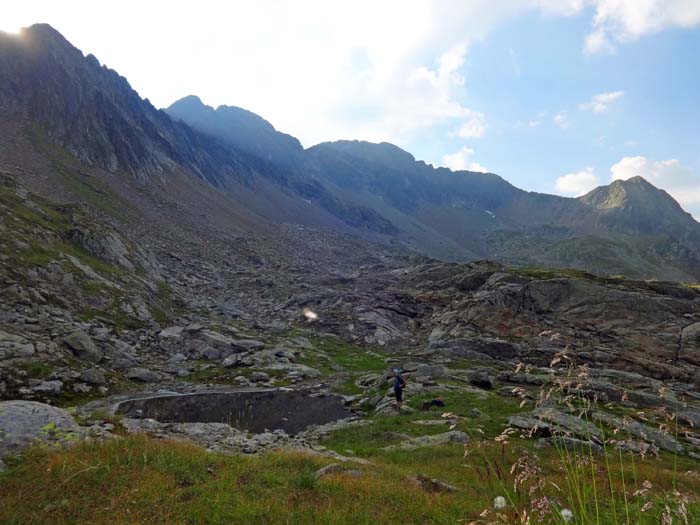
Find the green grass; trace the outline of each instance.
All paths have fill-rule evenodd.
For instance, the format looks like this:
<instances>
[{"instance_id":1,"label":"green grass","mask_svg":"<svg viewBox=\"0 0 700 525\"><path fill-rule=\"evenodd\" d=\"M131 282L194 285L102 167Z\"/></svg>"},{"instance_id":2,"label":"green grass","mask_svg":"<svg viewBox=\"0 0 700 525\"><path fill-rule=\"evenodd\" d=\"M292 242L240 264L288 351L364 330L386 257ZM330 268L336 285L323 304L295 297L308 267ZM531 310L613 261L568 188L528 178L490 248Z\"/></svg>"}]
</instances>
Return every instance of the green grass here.
<instances>
[{"instance_id":1,"label":"green grass","mask_svg":"<svg viewBox=\"0 0 700 525\"><path fill-rule=\"evenodd\" d=\"M269 453L260 457L226 456L211 454L191 445L151 440L143 437L129 437L103 444L86 443L65 452L53 453L38 449L31 451L24 460L0 476L0 521L4 524L84 523L99 524L113 523L186 524L313 523L348 524L393 523L400 514L402 524L453 523L465 515L466 496L432 494L405 482L398 472L380 468L352 467L372 471L370 475L357 478L340 474L317 480L313 474L330 460L298 453Z\"/></svg>"},{"instance_id":2,"label":"green grass","mask_svg":"<svg viewBox=\"0 0 700 525\"><path fill-rule=\"evenodd\" d=\"M522 444L486 447L482 453L474 452L465 457L463 447L456 445L390 453L368 465L347 465L366 474L359 477L341 474L315 479L314 472L333 460L315 455L281 451L252 456L210 454L191 444L154 440L141 436L127 436L107 443L86 442L64 451L52 451L40 448L31 449L23 459L10 462L10 468L0 475L0 523L9 525L82 523L101 524L234 524L262 523L378 524L399 522L409 524L454 524L460 520L475 521L496 495L502 495L499 475L511 485L507 467L521 455ZM637 463L637 473L654 484L651 510L634 523L657 524L668 496L672 474L667 466L650 459ZM533 455L548 480L547 490L566 502L553 486L562 482L563 472L552 449ZM432 493L408 481L407 477L419 473L455 484L460 490L455 493ZM697 476L685 476L678 483L683 491L697 494L700 488ZM689 523L698 523L700 509L696 500L688 505ZM609 501L600 508L605 523L612 523ZM516 523L512 508L507 508L505 523ZM514 495L514 503L527 499L527 491Z\"/></svg>"},{"instance_id":3,"label":"green grass","mask_svg":"<svg viewBox=\"0 0 700 525\"><path fill-rule=\"evenodd\" d=\"M493 396L483 398L474 394L455 391L443 391L411 397L407 399L407 405L416 410L412 413L388 416L371 416L372 424L363 426L351 426L334 432L323 445L340 453L350 450L363 457L386 456L387 452L382 450L385 446L394 445L409 437L441 433L449 430L448 425L416 425L415 420L440 419L443 412L450 412L467 419L458 422L456 430L464 431L474 439L491 438L499 434L507 425L507 417L527 409L519 407L518 403L510 399ZM423 402L439 396L445 401L446 407L422 411ZM471 411L476 408L482 413L481 417L475 418L468 417Z\"/></svg>"},{"instance_id":4,"label":"green grass","mask_svg":"<svg viewBox=\"0 0 700 525\"><path fill-rule=\"evenodd\" d=\"M30 379L46 379L50 375L53 370L52 366L46 362L34 360L28 360L17 365L17 368L24 371Z\"/></svg>"},{"instance_id":5,"label":"green grass","mask_svg":"<svg viewBox=\"0 0 700 525\"><path fill-rule=\"evenodd\" d=\"M383 370L387 367L383 352L379 349L358 346L333 338L312 340L316 350L304 350L304 355L299 362L329 373L334 371L333 364L338 369L350 372L378 372Z\"/></svg>"},{"instance_id":6,"label":"green grass","mask_svg":"<svg viewBox=\"0 0 700 525\"><path fill-rule=\"evenodd\" d=\"M363 393L364 389L360 387L356 384L356 379L362 374L353 374L346 376L342 377L341 380L332 386L332 391L339 394L346 395L358 395Z\"/></svg>"},{"instance_id":7,"label":"green grass","mask_svg":"<svg viewBox=\"0 0 700 525\"><path fill-rule=\"evenodd\" d=\"M142 328L146 325L143 321L127 315L111 307L105 309L83 308L79 318L84 321L99 321L111 326L118 330L137 330Z\"/></svg>"}]
</instances>

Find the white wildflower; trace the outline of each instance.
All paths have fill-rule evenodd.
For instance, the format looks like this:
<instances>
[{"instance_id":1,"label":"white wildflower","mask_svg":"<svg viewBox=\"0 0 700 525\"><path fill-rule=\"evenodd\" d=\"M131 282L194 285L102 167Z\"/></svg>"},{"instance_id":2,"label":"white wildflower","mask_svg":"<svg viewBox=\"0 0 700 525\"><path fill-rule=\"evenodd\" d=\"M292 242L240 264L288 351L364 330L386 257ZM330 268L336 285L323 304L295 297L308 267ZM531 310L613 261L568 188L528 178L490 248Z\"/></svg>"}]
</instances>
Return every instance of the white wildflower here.
<instances>
[{"instance_id":1,"label":"white wildflower","mask_svg":"<svg viewBox=\"0 0 700 525\"><path fill-rule=\"evenodd\" d=\"M505 508L507 506L507 502L505 498L503 496L499 496L494 499L494 508L498 510Z\"/></svg>"}]
</instances>

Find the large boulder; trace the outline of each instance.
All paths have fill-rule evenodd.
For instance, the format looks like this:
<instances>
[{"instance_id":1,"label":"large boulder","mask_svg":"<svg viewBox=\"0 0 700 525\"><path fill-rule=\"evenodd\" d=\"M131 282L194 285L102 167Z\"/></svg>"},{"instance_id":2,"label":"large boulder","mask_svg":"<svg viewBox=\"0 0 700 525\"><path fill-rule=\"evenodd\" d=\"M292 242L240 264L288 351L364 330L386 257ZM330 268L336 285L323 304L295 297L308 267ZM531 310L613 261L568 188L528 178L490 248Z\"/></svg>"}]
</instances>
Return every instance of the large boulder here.
<instances>
[{"instance_id":1,"label":"large boulder","mask_svg":"<svg viewBox=\"0 0 700 525\"><path fill-rule=\"evenodd\" d=\"M483 389L490 390L494 388L494 383L487 369L477 368L479 369L473 369L468 372L467 377L470 383L475 386Z\"/></svg>"},{"instance_id":2,"label":"large boulder","mask_svg":"<svg viewBox=\"0 0 700 525\"><path fill-rule=\"evenodd\" d=\"M55 395L60 394L63 387L63 382L59 380L53 380L51 381L41 381L32 387L32 391L36 393L43 394Z\"/></svg>"},{"instance_id":3,"label":"large boulder","mask_svg":"<svg viewBox=\"0 0 700 525\"><path fill-rule=\"evenodd\" d=\"M0 359L20 357L21 358L31 357L35 352L35 345L24 338L20 336L0 331Z\"/></svg>"},{"instance_id":4,"label":"large boulder","mask_svg":"<svg viewBox=\"0 0 700 525\"><path fill-rule=\"evenodd\" d=\"M106 384L106 379L103 373L96 369L89 369L81 371L79 379L83 382L89 385L97 385L97 386Z\"/></svg>"},{"instance_id":5,"label":"large boulder","mask_svg":"<svg viewBox=\"0 0 700 525\"><path fill-rule=\"evenodd\" d=\"M102 351L98 349L91 337L82 331L78 330L65 337L63 341L72 351L73 353L78 359L96 363L100 362L103 357Z\"/></svg>"},{"instance_id":6,"label":"large boulder","mask_svg":"<svg viewBox=\"0 0 700 525\"><path fill-rule=\"evenodd\" d=\"M135 367L128 370L127 374L127 378L133 381L139 381L147 383L152 383L160 381L162 377L161 375L145 368L139 367Z\"/></svg>"},{"instance_id":7,"label":"large boulder","mask_svg":"<svg viewBox=\"0 0 700 525\"><path fill-rule=\"evenodd\" d=\"M9 456L20 453L35 443L54 444L68 444L75 441L81 434L80 428L72 416L65 410L38 402L18 400L0 402L0 457Z\"/></svg>"}]
</instances>

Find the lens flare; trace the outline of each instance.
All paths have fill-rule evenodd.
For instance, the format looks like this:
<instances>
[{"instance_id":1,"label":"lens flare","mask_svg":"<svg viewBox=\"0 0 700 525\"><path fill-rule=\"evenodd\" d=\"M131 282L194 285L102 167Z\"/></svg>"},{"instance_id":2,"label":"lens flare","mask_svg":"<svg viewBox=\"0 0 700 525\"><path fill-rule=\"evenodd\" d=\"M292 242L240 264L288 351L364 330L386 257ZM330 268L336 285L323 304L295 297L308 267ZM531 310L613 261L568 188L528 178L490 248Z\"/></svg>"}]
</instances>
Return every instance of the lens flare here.
<instances>
[{"instance_id":1,"label":"lens flare","mask_svg":"<svg viewBox=\"0 0 700 525\"><path fill-rule=\"evenodd\" d=\"M24 25L21 20L20 16L13 16L13 13L8 13L10 14L3 13L3 17L0 21L0 32L2 32L15 35L19 35L22 31Z\"/></svg>"},{"instance_id":2,"label":"lens flare","mask_svg":"<svg viewBox=\"0 0 700 525\"><path fill-rule=\"evenodd\" d=\"M312 322L318 319L318 315L315 312L308 308L304 308L303 313L304 317L310 322Z\"/></svg>"}]
</instances>

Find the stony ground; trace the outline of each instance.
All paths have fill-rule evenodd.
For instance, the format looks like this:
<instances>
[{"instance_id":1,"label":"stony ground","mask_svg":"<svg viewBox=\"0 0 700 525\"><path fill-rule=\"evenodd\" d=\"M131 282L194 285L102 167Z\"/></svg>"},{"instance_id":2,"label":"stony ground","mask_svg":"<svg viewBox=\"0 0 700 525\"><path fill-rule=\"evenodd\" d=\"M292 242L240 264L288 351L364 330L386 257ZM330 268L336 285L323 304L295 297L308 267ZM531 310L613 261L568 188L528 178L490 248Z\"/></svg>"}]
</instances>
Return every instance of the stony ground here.
<instances>
[{"instance_id":1,"label":"stony ground","mask_svg":"<svg viewBox=\"0 0 700 525\"><path fill-rule=\"evenodd\" d=\"M599 277L581 272L507 268L494 263L451 264L429 261L336 234L285 225L264 235L239 233L224 236L212 229L171 239L171 230L125 229L122 222L108 220L92 207L57 205L28 191L7 175L0 177L0 399L1 455L12 467L2 482L22 474L15 456L35 441L70 443L86 438L105 443L143 432L156 439L186 440L222 454L257 454L284 446L320 459L345 476L359 468L397 469L426 492L461 492L476 482L460 465L465 448L480 443L517 442L507 453L514 462L523 449L551 462L563 449L607 458L609 450L658 465L660 488L679 481L683 493L697 493L696 481L681 472L696 470L700 452L700 400L697 380L700 361L700 290L690 285ZM108 410L113 397L160 390L183 392L246 387L303 389L315 395L340 395L357 420L310 429L294 437L278 432L250 434L220 423L167 423L117 417ZM390 374L395 367L406 371L408 403L399 412L391 401ZM500 490L497 475L460 516L477 515ZM439 398L445 407L423 405Z\"/></svg>"}]
</instances>

